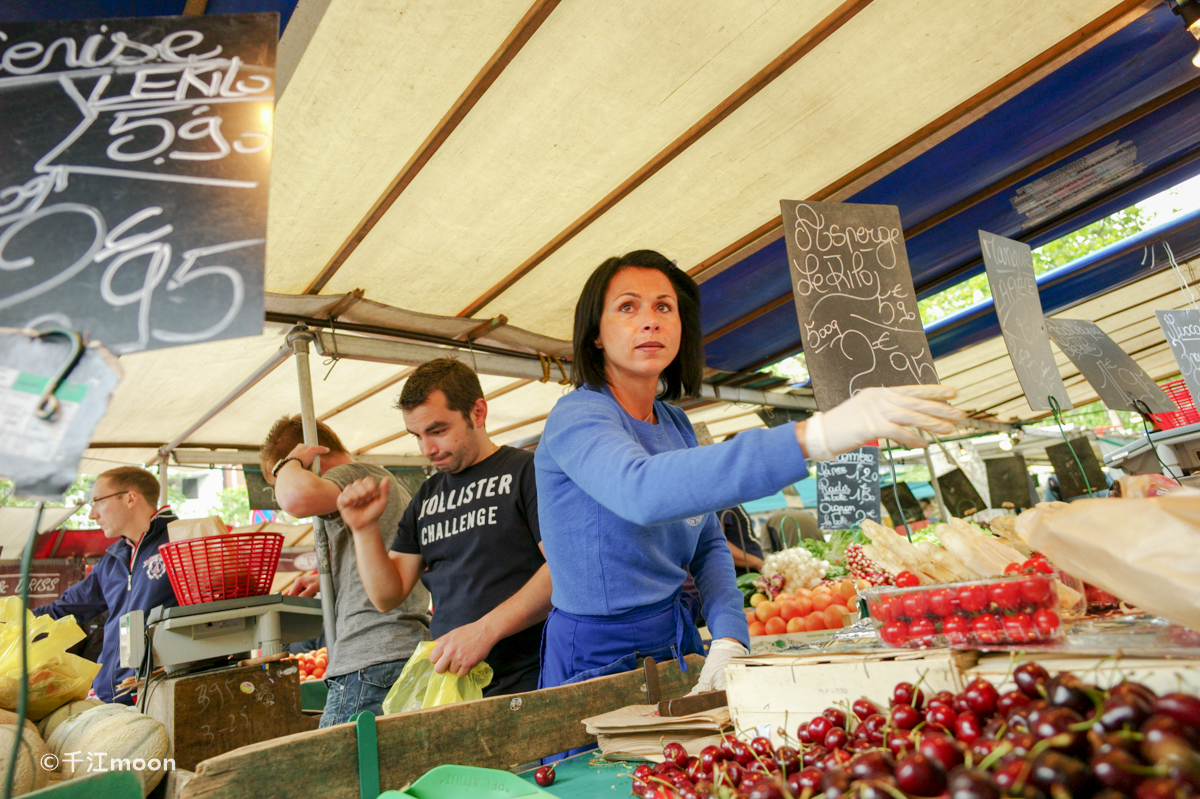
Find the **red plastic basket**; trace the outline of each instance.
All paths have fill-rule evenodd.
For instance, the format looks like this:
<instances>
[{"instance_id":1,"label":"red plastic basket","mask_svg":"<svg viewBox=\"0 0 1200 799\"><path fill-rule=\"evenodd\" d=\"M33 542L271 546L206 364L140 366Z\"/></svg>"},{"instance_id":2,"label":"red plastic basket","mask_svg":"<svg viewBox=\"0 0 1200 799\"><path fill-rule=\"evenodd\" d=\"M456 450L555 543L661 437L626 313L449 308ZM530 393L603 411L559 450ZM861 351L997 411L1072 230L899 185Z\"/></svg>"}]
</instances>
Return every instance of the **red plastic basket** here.
<instances>
[{"instance_id":1,"label":"red plastic basket","mask_svg":"<svg viewBox=\"0 0 1200 799\"><path fill-rule=\"evenodd\" d=\"M244 533L196 538L163 545L159 548L175 595L181 606L220 600L265 595L269 592L280 557L284 536L278 533Z\"/></svg>"},{"instance_id":2,"label":"red plastic basket","mask_svg":"<svg viewBox=\"0 0 1200 799\"><path fill-rule=\"evenodd\" d=\"M1192 424L1200 423L1200 410L1199 412L1183 378L1163 384L1160 387L1179 409L1178 411L1159 414L1151 414L1151 417L1161 429L1170 429Z\"/></svg>"}]
</instances>

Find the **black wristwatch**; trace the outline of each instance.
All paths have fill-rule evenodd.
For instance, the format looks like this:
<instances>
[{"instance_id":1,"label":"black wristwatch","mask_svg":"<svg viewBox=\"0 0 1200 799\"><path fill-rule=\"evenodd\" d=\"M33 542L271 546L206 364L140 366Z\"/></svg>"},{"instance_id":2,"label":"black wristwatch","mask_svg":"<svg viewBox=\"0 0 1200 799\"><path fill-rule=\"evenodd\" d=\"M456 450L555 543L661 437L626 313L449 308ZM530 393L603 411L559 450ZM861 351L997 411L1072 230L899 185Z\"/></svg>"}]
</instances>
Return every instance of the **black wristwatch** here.
<instances>
[{"instance_id":1,"label":"black wristwatch","mask_svg":"<svg viewBox=\"0 0 1200 799\"><path fill-rule=\"evenodd\" d=\"M283 466L290 461L294 461L303 465L299 458L293 457L286 457L279 461L273 468L271 472L273 477L276 477Z\"/></svg>"}]
</instances>

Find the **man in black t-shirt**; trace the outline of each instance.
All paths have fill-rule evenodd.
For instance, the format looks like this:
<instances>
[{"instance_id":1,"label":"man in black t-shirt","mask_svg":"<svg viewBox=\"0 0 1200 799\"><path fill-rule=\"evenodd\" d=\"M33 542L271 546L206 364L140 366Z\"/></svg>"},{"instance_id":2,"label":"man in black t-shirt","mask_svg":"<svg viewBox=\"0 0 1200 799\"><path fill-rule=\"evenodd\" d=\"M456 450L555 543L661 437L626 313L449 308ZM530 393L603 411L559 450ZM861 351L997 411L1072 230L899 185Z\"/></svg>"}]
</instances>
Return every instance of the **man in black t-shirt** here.
<instances>
[{"instance_id":1,"label":"man in black t-shirt","mask_svg":"<svg viewBox=\"0 0 1200 799\"><path fill-rule=\"evenodd\" d=\"M477 377L467 366L447 358L424 363L407 379L398 403L408 429L438 471L418 489L402 518L390 553L384 551L378 532L378 520L384 506L386 482L365 478L347 486L337 501L343 518L353 531L359 574L373 604L383 612L401 603L420 578L431 593L434 610L430 629L437 642L429 658L439 673L449 671L462 676L484 659L493 668L494 678L484 693L489 696L535 690L538 682L541 629L550 608L551 579L541 548L532 453L493 444L485 429L487 404Z\"/></svg>"},{"instance_id":2,"label":"man in black t-shirt","mask_svg":"<svg viewBox=\"0 0 1200 799\"><path fill-rule=\"evenodd\" d=\"M718 512L718 518L721 522L726 539L734 561L735 570L739 575L754 572L760 572L763 566L763 549L754 535L752 521L742 506L738 505Z\"/></svg>"}]
</instances>

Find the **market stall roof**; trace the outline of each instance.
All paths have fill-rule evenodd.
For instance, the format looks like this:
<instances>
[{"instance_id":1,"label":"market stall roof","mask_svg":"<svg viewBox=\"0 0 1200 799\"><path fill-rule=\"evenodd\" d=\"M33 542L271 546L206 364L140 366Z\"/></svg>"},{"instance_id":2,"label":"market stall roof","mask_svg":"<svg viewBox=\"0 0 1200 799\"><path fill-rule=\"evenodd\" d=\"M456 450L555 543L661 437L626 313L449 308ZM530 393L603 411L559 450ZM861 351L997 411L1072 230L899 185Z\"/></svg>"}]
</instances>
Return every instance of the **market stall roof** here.
<instances>
[{"instance_id":1,"label":"market stall roof","mask_svg":"<svg viewBox=\"0 0 1200 799\"><path fill-rule=\"evenodd\" d=\"M345 0L285 0L191 0L186 6L214 12L284 10L272 163L266 289L278 295L363 296L367 303L466 321L427 320L434 336L462 341L503 316L509 326L552 339L568 338L575 298L588 274L606 256L642 247L662 250L702 281L709 365L734 373L724 385L770 386L764 378L744 375L799 344L785 263L770 260L782 197L887 202L900 205L918 288L927 292L976 270L976 226L1041 242L1186 175L1199 131L1183 124L1197 79L1189 61L1196 44L1164 5L1143 0L961 1L811 0L777 3L491 0L466 13L456 4L424 2L377 6ZM288 320L314 313L296 298L259 337L124 356L125 376L98 431L89 467L151 459L156 448L187 433L182 446L253 447L277 415L298 410L294 369L274 367L209 420L205 417L280 352ZM391 402L400 388L405 368L343 359L314 384L317 409L358 453L397 456L416 450ZM535 434L563 386L484 375L498 441L525 441ZM1056 202L1038 194L1024 219L1009 202L1012 191L1117 143L1093 182ZM182 12L184 2L96 0L76 6L23 4L41 15L96 16ZM694 421L712 420L716 435L760 423L750 407L712 401L691 411ZM529 351L495 328L493 344L527 356Z\"/></svg>"}]
</instances>

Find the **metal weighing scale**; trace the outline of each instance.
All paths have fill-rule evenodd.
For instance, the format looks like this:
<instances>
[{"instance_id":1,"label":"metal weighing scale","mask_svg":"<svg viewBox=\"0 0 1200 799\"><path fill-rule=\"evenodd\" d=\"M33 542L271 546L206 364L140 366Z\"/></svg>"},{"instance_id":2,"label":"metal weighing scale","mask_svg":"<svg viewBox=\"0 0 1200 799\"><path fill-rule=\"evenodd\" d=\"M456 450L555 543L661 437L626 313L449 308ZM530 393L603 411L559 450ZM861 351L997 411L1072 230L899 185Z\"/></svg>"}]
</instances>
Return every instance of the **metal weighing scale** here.
<instances>
[{"instance_id":1,"label":"metal weighing scale","mask_svg":"<svg viewBox=\"0 0 1200 799\"><path fill-rule=\"evenodd\" d=\"M322 603L317 599L274 594L165 608L160 606L151 610L147 620L141 610L122 615L120 622L120 665L136 669L141 668L148 634L153 658L152 667L163 666L168 674L183 673L208 666L211 661L225 660L228 656L260 649L263 655L277 654L288 643L316 638L322 632Z\"/></svg>"}]
</instances>

